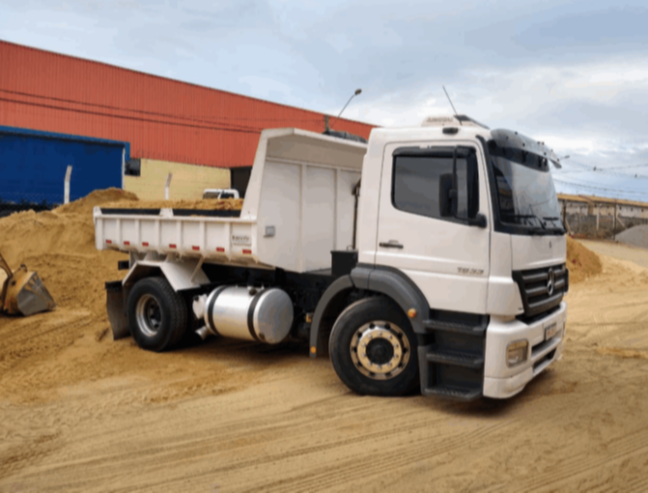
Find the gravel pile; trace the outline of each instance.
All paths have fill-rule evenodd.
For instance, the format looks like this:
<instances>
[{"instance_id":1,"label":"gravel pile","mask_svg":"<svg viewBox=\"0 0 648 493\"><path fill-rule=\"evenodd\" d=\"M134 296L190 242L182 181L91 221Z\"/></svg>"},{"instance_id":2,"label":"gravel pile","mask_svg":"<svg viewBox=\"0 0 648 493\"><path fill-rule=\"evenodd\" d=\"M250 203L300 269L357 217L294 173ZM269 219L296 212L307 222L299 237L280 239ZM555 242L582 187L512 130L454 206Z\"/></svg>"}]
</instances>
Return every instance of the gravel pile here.
<instances>
[{"instance_id":1,"label":"gravel pile","mask_svg":"<svg viewBox=\"0 0 648 493\"><path fill-rule=\"evenodd\" d=\"M648 249L648 225L640 225L628 229L619 234L615 236L615 240L621 243L632 246Z\"/></svg>"}]
</instances>

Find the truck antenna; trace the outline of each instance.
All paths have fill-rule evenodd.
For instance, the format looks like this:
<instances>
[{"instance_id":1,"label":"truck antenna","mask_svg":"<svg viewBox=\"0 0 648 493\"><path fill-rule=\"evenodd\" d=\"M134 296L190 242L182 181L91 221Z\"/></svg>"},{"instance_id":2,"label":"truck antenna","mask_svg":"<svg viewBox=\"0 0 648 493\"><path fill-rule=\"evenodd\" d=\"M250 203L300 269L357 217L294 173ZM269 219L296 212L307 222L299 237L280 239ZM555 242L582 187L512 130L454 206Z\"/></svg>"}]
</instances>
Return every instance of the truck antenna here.
<instances>
[{"instance_id":1,"label":"truck antenna","mask_svg":"<svg viewBox=\"0 0 648 493\"><path fill-rule=\"evenodd\" d=\"M461 126L462 126L461 120L458 117L457 111L456 110L452 102L450 97L445 88L445 86L442 86L443 89L450 103L455 115Z\"/></svg>"}]
</instances>

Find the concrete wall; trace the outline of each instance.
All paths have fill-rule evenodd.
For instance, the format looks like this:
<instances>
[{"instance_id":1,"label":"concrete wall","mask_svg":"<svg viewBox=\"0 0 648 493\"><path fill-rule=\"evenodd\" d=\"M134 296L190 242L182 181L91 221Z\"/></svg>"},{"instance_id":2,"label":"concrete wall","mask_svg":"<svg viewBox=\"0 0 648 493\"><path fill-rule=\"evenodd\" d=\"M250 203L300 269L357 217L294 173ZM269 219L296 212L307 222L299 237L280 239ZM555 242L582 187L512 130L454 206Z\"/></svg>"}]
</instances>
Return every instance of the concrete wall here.
<instances>
[{"instance_id":1,"label":"concrete wall","mask_svg":"<svg viewBox=\"0 0 648 493\"><path fill-rule=\"evenodd\" d=\"M568 215L575 214L607 216L614 216L616 211L617 217L622 217L642 219L648 219L648 205L644 207L622 204L612 204L605 202L598 202L594 201L587 203L566 200L560 200L561 211L566 211Z\"/></svg>"},{"instance_id":2,"label":"concrete wall","mask_svg":"<svg viewBox=\"0 0 648 493\"><path fill-rule=\"evenodd\" d=\"M567 215L567 222L572 232L576 234L581 234L588 237L605 238L611 237L620 232L631 227L648 223L648 207L642 207L638 205L616 204L611 204L607 202L598 202L593 200L587 203L569 200L560 200L561 208L561 213Z\"/></svg>"},{"instance_id":3,"label":"concrete wall","mask_svg":"<svg viewBox=\"0 0 648 493\"><path fill-rule=\"evenodd\" d=\"M575 202L567 201L565 206L564 201L560 201L561 211L566 211L568 215L573 214L579 214L588 215L588 203Z\"/></svg>"},{"instance_id":4,"label":"concrete wall","mask_svg":"<svg viewBox=\"0 0 648 493\"><path fill-rule=\"evenodd\" d=\"M124 176L124 189L134 193L142 200L163 200L166 180L169 173L173 173L169 198L173 200L185 199L194 200L202 198L203 190L209 188L230 188L230 169L186 164L146 159L141 159L140 177Z\"/></svg>"},{"instance_id":5,"label":"concrete wall","mask_svg":"<svg viewBox=\"0 0 648 493\"><path fill-rule=\"evenodd\" d=\"M590 238L610 238L619 233L634 226L648 224L648 219L640 218L627 218L617 217L615 222L614 216L606 215L600 215L598 218L594 215L567 214L567 220L571 232L575 234L583 235Z\"/></svg>"}]
</instances>

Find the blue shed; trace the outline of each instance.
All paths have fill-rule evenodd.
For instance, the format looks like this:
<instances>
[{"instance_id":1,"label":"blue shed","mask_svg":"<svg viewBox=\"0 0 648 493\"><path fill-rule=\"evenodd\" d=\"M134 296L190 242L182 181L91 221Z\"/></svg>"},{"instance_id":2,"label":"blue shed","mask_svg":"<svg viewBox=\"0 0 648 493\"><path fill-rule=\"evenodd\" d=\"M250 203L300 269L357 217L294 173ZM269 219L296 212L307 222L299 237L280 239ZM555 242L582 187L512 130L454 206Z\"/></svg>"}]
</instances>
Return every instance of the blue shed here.
<instances>
[{"instance_id":1,"label":"blue shed","mask_svg":"<svg viewBox=\"0 0 648 493\"><path fill-rule=\"evenodd\" d=\"M125 164L130 158L130 143L123 142L0 126L0 200L6 202L19 202L61 204L64 198L64 179L68 165L73 165L70 184L70 200L72 201L87 195L94 190L112 187L123 188L123 180Z\"/></svg>"}]
</instances>

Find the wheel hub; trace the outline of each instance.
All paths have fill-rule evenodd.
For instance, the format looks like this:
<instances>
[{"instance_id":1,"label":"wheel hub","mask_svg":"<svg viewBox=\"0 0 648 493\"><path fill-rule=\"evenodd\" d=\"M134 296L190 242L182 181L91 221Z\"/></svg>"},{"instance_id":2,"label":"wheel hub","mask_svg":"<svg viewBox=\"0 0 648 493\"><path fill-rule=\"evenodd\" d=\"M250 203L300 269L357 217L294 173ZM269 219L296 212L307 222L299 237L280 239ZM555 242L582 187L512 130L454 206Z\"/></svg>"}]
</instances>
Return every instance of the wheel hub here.
<instances>
[{"instance_id":1,"label":"wheel hub","mask_svg":"<svg viewBox=\"0 0 648 493\"><path fill-rule=\"evenodd\" d=\"M154 337L159 331L162 321L160 305L157 299L153 296L149 294L145 294L139 298L136 308L136 317L138 325L144 335L148 337Z\"/></svg>"},{"instance_id":2,"label":"wheel hub","mask_svg":"<svg viewBox=\"0 0 648 493\"><path fill-rule=\"evenodd\" d=\"M409 361L410 351L409 342L404 332L399 327L392 323L384 321L375 321L364 325L355 332L350 345L352 360L360 372L373 379L382 380L392 378L401 372Z\"/></svg>"},{"instance_id":3,"label":"wheel hub","mask_svg":"<svg viewBox=\"0 0 648 493\"><path fill-rule=\"evenodd\" d=\"M367 344L366 351L369 361L370 361L378 365L386 365L396 356L396 349L388 340L378 337L373 339Z\"/></svg>"}]
</instances>

